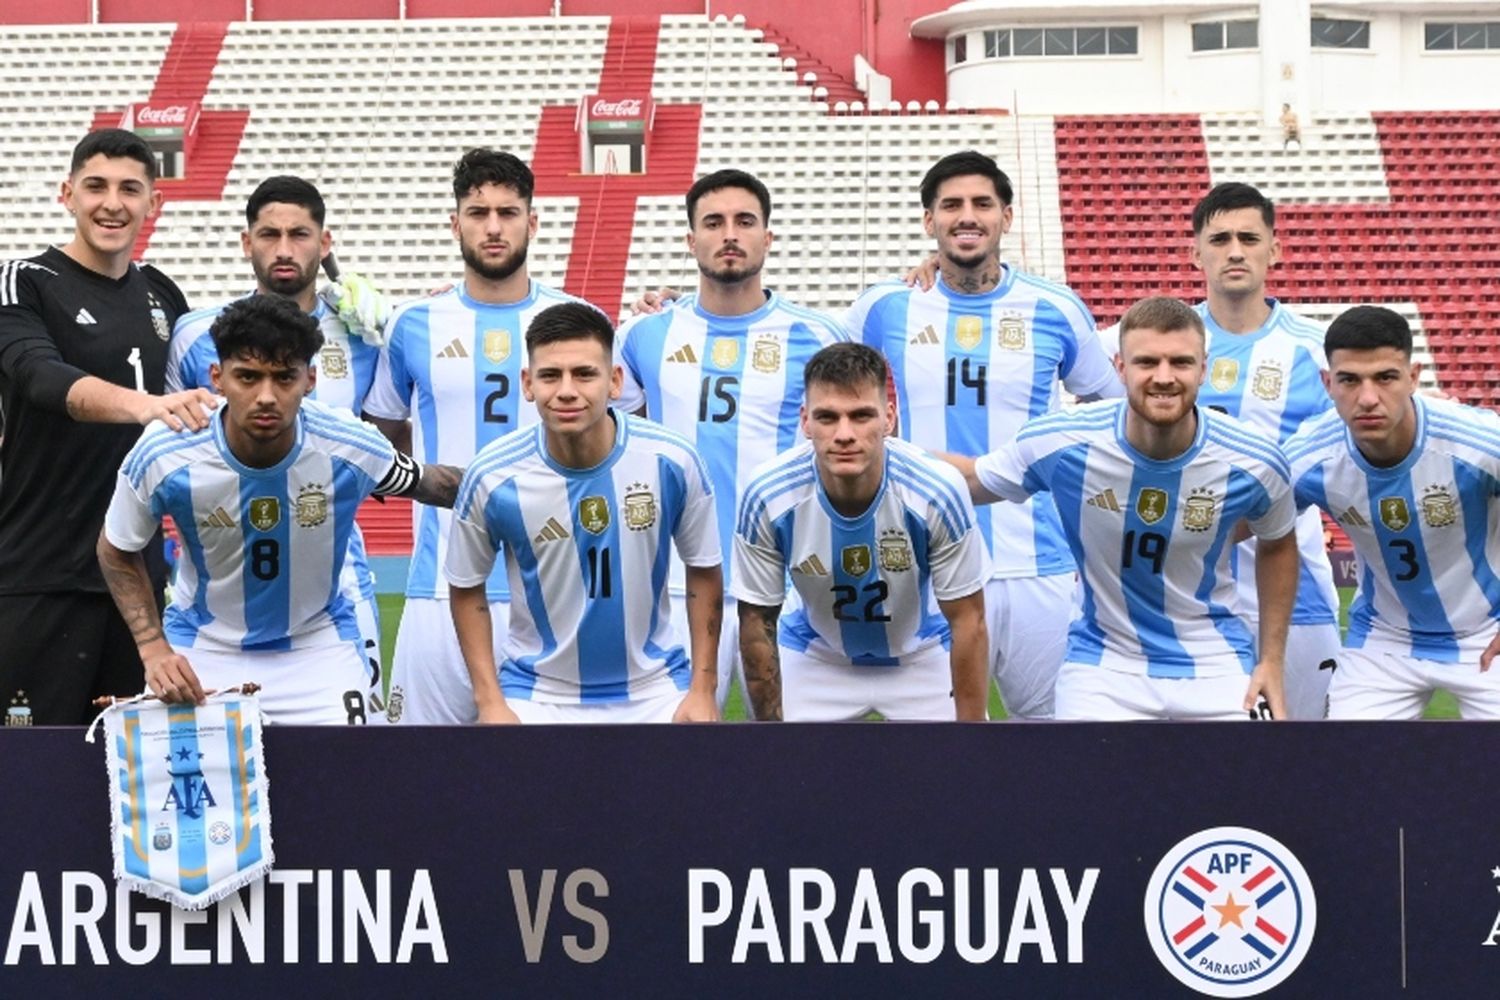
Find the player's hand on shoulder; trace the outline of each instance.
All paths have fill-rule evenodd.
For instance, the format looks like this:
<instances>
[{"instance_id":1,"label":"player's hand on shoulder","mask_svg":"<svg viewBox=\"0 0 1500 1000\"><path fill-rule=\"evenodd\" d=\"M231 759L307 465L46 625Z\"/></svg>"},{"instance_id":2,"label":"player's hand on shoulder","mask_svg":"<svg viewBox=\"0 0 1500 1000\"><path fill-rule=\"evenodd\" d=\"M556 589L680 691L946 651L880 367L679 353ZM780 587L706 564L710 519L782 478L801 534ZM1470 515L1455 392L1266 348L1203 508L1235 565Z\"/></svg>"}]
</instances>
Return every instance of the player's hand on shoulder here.
<instances>
[{"instance_id":1,"label":"player's hand on shoulder","mask_svg":"<svg viewBox=\"0 0 1500 1000\"><path fill-rule=\"evenodd\" d=\"M147 684L151 691L165 703L180 703L189 702L202 705L206 697L200 682L187 659L162 642L160 651L143 656Z\"/></svg>"},{"instance_id":2,"label":"player's hand on shoulder","mask_svg":"<svg viewBox=\"0 0 1500 1000\"><path fill-rule=\"evenodd\" d=\"M717 722L720 718L714 695L712 693L697 691L689 691L679 704L673 715L672 722L677 723L702 722Z\"/></svg>"},{"instance_id":3,"label":"player's hand on shoulder","mask_svg":"<svg viewBox=\"0 0 1500 1000\"><path fill-rule=\"evenodd\" d=\"M521 720L507 704L502 701L482 704L478 707L478 723L484 725L508 724L513 725L521 724Z\"/></svg>"},{"instance_id":4,"label":"player's hand on shoulder","mask_svg":"<svg viewBox=\"0 0 1500 1000\"><path fill-rule=\"evenodd\" d=\"M923 291L928 291L934 286L939 269L939 257L933 254L906 272L902 280L909 286L919 287Z\"/></svg>"},{"instance_id":5,"label":"player's hand on shoulder","mask_svg":"<svg viewBox=\"0 0 1500 1000\"><path fill-rule=\"evenodd\" d=\"M647 315L659 313L665 309L667 304L681 297L681 291L669 286L663 286L654 291L649 290L641 294L631 305L631 315Z\"/></svg>"},{"instance_id":6,"label":"player's hand on shoulder","mask_svg":"<svg viewBox=\"0 0 1500 1000\"><path fill-rule=\"evenodd\" d=\"M136 419L143 426L159 419L177 432L186 429L195 431L206 427L213 412L221 402L220 397L205 389L196 388L159 396L142 394L142 404Z\"/></svg>"}]
</instances>

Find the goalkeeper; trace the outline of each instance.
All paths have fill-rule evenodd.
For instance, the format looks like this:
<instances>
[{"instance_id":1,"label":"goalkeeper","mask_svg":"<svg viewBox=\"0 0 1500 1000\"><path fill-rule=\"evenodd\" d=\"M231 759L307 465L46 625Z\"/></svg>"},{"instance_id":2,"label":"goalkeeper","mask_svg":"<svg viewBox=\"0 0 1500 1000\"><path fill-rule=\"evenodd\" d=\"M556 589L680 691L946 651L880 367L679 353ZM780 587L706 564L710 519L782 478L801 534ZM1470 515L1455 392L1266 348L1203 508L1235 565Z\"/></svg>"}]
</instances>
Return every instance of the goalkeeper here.
<instances>
[{"instance_id":1,"label":"goalkeeper","mask_svg":"<svg viewBox=\"0 0 1500 1000\"><path fill-rule=\"evenodd\" d=\"M257 280L254 294L274 295L289 299L319 322L324 343L313 360L317 385L308 398L360 415L375 372L384 322L391 309L366 278L350 273L318 290L319 270L331 256L332 234L325 226L325 202L314 185L296 176L274 176L261 183L250 196L246 208L247 227L241 235L241 246ZM167 392L199 387L212 389L208 367L220 360L208 329L229 303L187 313L177 321L169 346L166 377ZM368 666L376 683L381 677L380 637L374 583L361 533L356 525L351 536L341 584L342 593L355 604Z\"/></svg>"}]
</instances>

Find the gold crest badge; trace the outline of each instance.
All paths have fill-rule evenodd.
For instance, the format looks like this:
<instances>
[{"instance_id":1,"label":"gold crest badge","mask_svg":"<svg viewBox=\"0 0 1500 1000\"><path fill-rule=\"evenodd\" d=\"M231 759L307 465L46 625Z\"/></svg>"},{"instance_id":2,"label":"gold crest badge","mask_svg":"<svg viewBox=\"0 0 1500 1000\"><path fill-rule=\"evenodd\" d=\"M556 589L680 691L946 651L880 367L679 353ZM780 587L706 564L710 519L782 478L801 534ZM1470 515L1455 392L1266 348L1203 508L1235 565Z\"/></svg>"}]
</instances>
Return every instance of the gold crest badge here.
<instances>
[{"instance_id":1,"label":"gold crest badge","mask_svg":"<svg viewBox=\"0 0 1500 1000\"><path fill-rule=\"evenodd\" d=\"M1193 489L1184 501L1183 526L1187 530L1200 532L1209 530L1214 522L1217 500L1212 491L1206 488L1201 487Z\"/></svg>"},{"instance_id":2,"label":"gold crest badge","mask_svg":"<svg viewBox=\"0 0 1500 1000\"><path fill-rule=\"evenodd\" d=\"M303 487L299 492L294 505L294 519L299 526L305 528L319 527L327 519L329 500L324 486L320 484L310 484Z\"/></svg>"},{"instance_id":3,"label":"gold crest badge","mask_svg":"<svg viewBox=\"0 0 1500 1000\"><path fill-rule=\"evenodd\" d=\"M772 374L780 370L782 359L782 344L774 338L764 337L756 340L753 348L751 362L754 369L763 373Z\"/></svg>"},{"instance_id":4,"label":"gold crest badge","mask_svg":"<svg viewBox=\"0 0 1500 1000\"><path fill-rule=\"evenodd\" d=\"M486 359L497 364L505 362L512 354L512 339L511 332L506 329L485 330L482 339L482 350Z\"/></svg>"},{"instance_id":5,"label":"gold crest badge","mask_svg":"<svg viewBox=\"0 0 1500 1000\"><path fill-rule=\"evenodd\" d=\"M1238 360L1226 358L1218 358L1213 361L1210 370L1209 381L1212 388L1220 392L1226 392L1232 389L1238 383L1240 368Z\"/></svg>"},{"instance_id":6,"label":"gold crest badge","mask_svg":"<svg viewBox=\"0 0 1500 1000\"><path fill-rule=\"evenodd\" d=\"M644 483L633 483L628 487L624 497L624 511L625 523L630 530L641 531L649 529L657 522L657 504L649 486Z\"/></svg>"},{"instance_id":7,"label":"gold crest badge","mask_svg":"<svg viewBox=\"0 0 1500 1000\"><path fill-rule=\"evenodd\" d=\"M871 569L871 554L869 545L861 544L844 547L841 551L841 564L845 572L852 576L862 576Z\"/></svg>"},{"instance_id":8,"label":"gold crest badge","mask_svg":"<svg viewBox=\"0 0 1500 1000\"><path fill-rule=\"evenodd\" d=\"M1143 488L1138 495L1136 505L1136 511L1141 520L1147 524L1155 524L1162 520L1166 515L1169 498L1167 491L1155 488Z\"/></svg>"},{"instance_id":9,"label":"gold crest badge","mask_svg":"<svg viewBox=\"0 0 1500 1000\"><path fill-rule=\"evenodd\" d=\"M713 365L720 369L731 369L738 363L740 355L740 346L737 340L727 337L719 337L714 339L711 349L710 358Z\"/></svg>"},{"instance_id":10,"label":"gold crest badge","mask_svg":"<svg viewBox=\"0 0 1500 1000\"><path fill-rule=\"evenodd\" d=\"M1268 401L1276 400L1282 395L1284 384L1284 374L1282 368L1276 364L1268 362L1260 364L1255 370L1251 384L1251 392L1259 398Z\"/></svg>"},{"instance_id":11,"label":"gold crest badge","mask_svg":"<svg viewBox=\"0 0 1500 1000\"><path fill-rule=\"evenodd\" d=\"M578 511L578 518L580 526L589 532L597 535L603 533L608 527L610 523L610 511L608 502L604 496L595 495L584 498L580 503Z\"/></svg>"},{"instance_id":12,"label":"gold crest badge","mask_svg":"<svg viewBox=\"0 0 1500 1000\"><path fill-rule=\"evenodd\" d=\"M1458 507L1457 500L1453 493L1444 486L1434 485L1428 487L1424 492L1420 502L1420 508L1423 519L1429 527L1438 528L1450 526L1456 523L1458 518Z\"/></svg>"},{"instance_id":13,"label":"gold crest badge","mask_svg":"<svg viewBox=\"0 0 1500 1000\"><path fill-rule=\"evenodd\" d=\"M261 531L268 531L276 527L281 522L281 511L279 498L273 497L258 497L251 500L249 506L249 519L252 526Z\"/></svg>"},{"instance_id":14,"label":"gold crest badge","mask_svg":"<svg viewBox=\"0 0 1500 1000\"><path fill-rule=\"evenodd\" d=\"M959 347L965 350L972 350L980 344L983 338L983 322L978 316L962 316L957 318L954 328L954 335L955 341Z\"/></svg>"},{"instance_id":15,"label":"gold crest badge","mask_svg":"<svg viewBox=\"0 0 1500 1000\"><path fill-rule=\"evenodd\" d=\"M1004 349L1016 351L1025 349L1027 341L1027 330L1024 320L1015 316L1008 316L999 321L997 334L999 346Z\"/></svg>"},{"instance_id":16,"label":"gold crest badge","mask_svg":"<svg viewBox=\"0 0 1500 1000\"><path fill-rule=\"evenodd\" d=\"M1405 497L1383 497L1378 502L1379 515L1382 523L1392 531L1401 531L1410 525L1411 521L1409 509Z\"/></svg>"},{"instance_id":17,"label":"gold crest badge","mask_svg":"<svg viewBox=\"0 0 1500 1000\"><path fill-rule=\"evenodd\" d=\"M319 355L318 374L320 378L336 380L342 380L348 378L350 369L347 355L342 348L336 345L328 345L323 348Z\"/></svg>"},{"instance_id":18,"label":"gold crest badge","mask_svg":"<svg viewBox=\"0 0 1500 1000\"><path fill-rule=\"evenodd\" d=\"M878 544L880 565L883 570L891 572L904 572L910 570L913 564L912 551L905 533L897 529L888 529L882 533Z\"/></svg>"}]
</instances>

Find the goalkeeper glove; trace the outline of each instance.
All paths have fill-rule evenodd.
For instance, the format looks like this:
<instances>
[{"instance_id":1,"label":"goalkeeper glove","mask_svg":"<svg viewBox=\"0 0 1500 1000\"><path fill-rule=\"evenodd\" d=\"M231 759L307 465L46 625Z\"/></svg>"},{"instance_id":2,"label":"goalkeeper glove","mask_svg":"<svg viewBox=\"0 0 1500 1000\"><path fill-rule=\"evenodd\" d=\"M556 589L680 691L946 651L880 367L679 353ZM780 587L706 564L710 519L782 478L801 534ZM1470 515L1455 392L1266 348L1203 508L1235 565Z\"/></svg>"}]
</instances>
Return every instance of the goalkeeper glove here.
<instances>
[{"instance_id":1,"label":"goalkeeper glove","mask_svg":"<svg viewBox=\"0 0 1500 1000\"><path fill-rule=\"evenodd\" d=\"M359 336L371 346L380 347L385 343L384 328L392 310L387 298L366 278L356 273L346 271L341 274L339 281L325 284L318 294L333 309L349 331Z\"/></svg>"}]
</instances>

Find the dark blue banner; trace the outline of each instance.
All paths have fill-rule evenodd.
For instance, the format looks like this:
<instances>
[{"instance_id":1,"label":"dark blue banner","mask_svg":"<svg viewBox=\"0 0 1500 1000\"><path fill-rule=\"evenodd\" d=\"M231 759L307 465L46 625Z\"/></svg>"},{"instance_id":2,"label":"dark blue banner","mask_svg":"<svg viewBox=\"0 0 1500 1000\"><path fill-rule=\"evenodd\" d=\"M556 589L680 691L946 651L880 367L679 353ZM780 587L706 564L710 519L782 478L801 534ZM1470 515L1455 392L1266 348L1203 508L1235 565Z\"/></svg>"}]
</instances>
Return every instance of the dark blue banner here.
<instances>
[{"instance_id":1,"label":"dark blue banner","mask_svg":"<svg viewBox=\"0 0 1500 1000\"><path fill-rule=\"evenodd\" d=\"M397 730L270 729L265 738L276 864L269 879L197 914L118 890L111 879L105 753L73 730L0 731L0 996L122 995L307 996L923 996L1493 996L1500 992L1500 798L1493 764L1500 728L1489 724L848 725Z\"/></svg>"}]
</instances>

